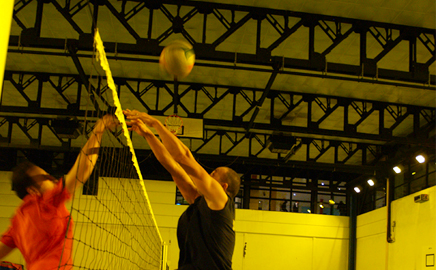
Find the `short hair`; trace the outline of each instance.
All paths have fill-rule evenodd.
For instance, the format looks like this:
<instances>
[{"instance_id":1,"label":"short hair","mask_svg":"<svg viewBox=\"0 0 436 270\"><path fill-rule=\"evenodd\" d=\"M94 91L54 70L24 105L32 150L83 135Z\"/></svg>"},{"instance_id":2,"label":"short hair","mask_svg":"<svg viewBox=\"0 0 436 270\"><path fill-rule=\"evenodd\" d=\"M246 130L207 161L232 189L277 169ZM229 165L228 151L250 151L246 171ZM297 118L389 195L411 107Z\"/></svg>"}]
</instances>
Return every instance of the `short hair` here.
<instances>
[{"instance_id":1,"label":"short hair","mask_svg":"<svg viewBox=\"0 0 436 270\"><path fill-rule=\"evenodd\" d=\"M37 166L29 161L24 161L16 166L13 170L13 173L11 181L12 181L12 188L20 199L24 199L25 196L28 195L27 188L35 185L34 181L33 180L28 174L28 170L32 168Z\"/></svg>"},{"instance_id":2,"label":"short hair","mask_svg":"<svg viewBox=\"0 0 436 270\"><path fill-rule=\"evenodd\" d=\"M232 169L227 167L222 167L226 169L225 177L226 177L225 181L228 185L227 192L231 197L233 199L235 198L238 193L240 188L241 180L238 174Z\"/></svg>"}]
</instances>

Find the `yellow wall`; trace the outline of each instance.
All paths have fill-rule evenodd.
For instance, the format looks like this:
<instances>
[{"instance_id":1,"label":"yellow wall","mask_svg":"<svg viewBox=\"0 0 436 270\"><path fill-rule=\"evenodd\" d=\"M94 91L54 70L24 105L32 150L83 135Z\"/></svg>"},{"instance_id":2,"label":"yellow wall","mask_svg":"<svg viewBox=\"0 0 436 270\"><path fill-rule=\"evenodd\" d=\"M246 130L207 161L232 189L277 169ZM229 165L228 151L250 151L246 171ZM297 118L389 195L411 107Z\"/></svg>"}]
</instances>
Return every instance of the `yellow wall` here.
<instances>
[{"instance_id":1,"label":"yellow wall","mask_svg":"<svg viewBox=\"0 0 436 270\"><path fill-rule=\"evenodd\" d=\"M235 226L236 236L236 243L233 261L233 270L295 269L304 270L347 270L348 250L348 217L332 216L285 212L237 209ZM146 187L161 234L168 247L168 264L170 270L177 268L179 250L176 235L176 231L178 219L187 206L174 205L176 188L173 182L155 181L146 181ZM2 194L0 198L0 230L4 231L9 223L9 218L20 201L10 189L9 178L9 173L3 173L0 177L0 189ZM18 250L5 259L24 264ZM76 221L76 228L83 226ZM244 257L244 246L246 252Z\"/></svg>"},{"instance_id":2,"label":"yellow wall","mask_svg":"<svg viewBox=\"0 0 436 270\"><path fill-rule=\"evenodd\" d=\"M0 25L1 29L0 34L0 82L3 82L4 71L6 61L6 57L9 39L9 36L11 24L14 0L0 0ZM0 83L0 98L1 100L2 87L3 83Z\"/></svg>"},{"instance_id":3,"label":"yellow wall","mask_svg":"<svg viewBox=\"0 0 436 270\"><path fill-rule=\"evenodd\" d=\"M435 254L436 244L436 187L432 187L427 189L394 201L392 204L392 225L395 221L394 234L394 243L388 244L386 240L387 220L387 208L385 207L376 210L359 216L357 220L357 253L356 260L357 270L365 270L369 269L376 270L420 270L435 269L435 267L426 267L426 254ZM423 203L414 203L414 196L419 194L430 194L430 200Z\"/></svg>"},{"instance_id":4,"label":"yellow wall","mask_svg":"<svg viewBox=\"0 0 436 270\"><path fill-rule=\"evenodd\" d=\"M347 269L348 255L348 217L317 215L298 213L236 209L235 229L236 233L236 243L233 261L233 270L295 269L304 270L343 270ZM176 235L177 222L179 217L187 207L174 205L176 188L174 182L146 181L146 186L162 236L169 245L168 261L169 269L176 269L178 260L178 249ZM244 246L246 251L244 258Z\"/></svg>"}]
</instances>

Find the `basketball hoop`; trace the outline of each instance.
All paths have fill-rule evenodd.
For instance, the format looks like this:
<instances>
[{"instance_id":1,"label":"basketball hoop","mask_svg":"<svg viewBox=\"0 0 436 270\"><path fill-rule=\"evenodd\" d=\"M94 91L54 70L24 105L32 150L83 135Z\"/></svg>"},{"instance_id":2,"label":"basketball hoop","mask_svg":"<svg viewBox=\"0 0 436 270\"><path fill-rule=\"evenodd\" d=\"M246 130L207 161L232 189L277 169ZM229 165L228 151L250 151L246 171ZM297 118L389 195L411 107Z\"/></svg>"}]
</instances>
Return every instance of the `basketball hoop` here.
<instances>
[{"instance_id":1,"label":"basketball hoop","mask_svg":"<svg viewBox=\"0 0 436 270\"><path fill-rule=\"evenodd\" d=\"M177 135L180 130L182 129L183 125L183 123L182 118L177 115L171 115L167 117L165 121L165 125L169 131L175 135Z\"/></svg>"}]
</instances>

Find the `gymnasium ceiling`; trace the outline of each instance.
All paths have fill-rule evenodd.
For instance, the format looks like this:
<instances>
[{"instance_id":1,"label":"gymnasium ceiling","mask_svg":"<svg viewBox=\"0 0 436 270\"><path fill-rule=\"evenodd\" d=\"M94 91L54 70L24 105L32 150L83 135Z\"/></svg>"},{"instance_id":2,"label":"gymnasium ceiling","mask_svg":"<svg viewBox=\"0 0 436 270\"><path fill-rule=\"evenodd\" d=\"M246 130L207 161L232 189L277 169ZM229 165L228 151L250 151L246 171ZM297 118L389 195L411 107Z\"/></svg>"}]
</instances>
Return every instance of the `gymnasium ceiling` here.
<instances>
[{"instance_id":1,"label":"gymnasium ceiling","mask_svg":"<svg viewBox=\"0 0 436 270\"><path fill-rule=\"evenodd\" d=\"M362 174L372 174L420 148L434 155L435 143L435 4L434 0L346 0L238 1L238 6L232 1L133 1L43 0L16 0L0 110L0 145L3 153L24 149L63 151L82 146L82 141L60 138L52 127L52 118L84 118L84 105L80 97L91 82L94 91L103 91L106 87L89 78L98 74L92 63L92 13L96 14L98 28L105 46L111 70L118 88L122 107L147 111L151 114L166 116L177 112L181 117L203 119L203 138L183 138L202 163L211 167L227 165L238 166L240 173L290 175L297 170L300 175L320 172L327 178L334 176L346 182ZM196 52L196 64L191 74L174 86L172 79L159 68L158 57L163 47L171 41L184 38L192 43ZM284 137L287 142L283 153L272 153L268 148L271 142ZM143 140L133 140L137 150L149 153Z\"/></svg>"}]
</instances>

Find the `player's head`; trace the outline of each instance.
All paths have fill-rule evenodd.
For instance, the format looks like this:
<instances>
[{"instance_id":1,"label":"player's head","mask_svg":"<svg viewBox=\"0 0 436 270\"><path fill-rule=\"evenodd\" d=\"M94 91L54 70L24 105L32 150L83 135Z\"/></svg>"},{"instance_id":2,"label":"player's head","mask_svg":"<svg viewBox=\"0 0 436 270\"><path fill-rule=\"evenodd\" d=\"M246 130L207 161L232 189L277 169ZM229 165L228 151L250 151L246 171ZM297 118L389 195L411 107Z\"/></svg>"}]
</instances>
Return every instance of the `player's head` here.
<instances>
[{"instance_id":1,"label":"player's head","mask_svg":"<svg viewBox=\"0 0 436 270\"><path fill-rule=\"evenodd\" d=\"M227 167L217 167L211 174L211 176L219 182L220 182L227 194L232 198L233 198L238 194L240 187L240 178L237 173L233 170Z\"/></svg>"},{"instance_id":2,"label":"player's head","mask_svg":"<svg viewBox=\"0 0 436 270\"><path fill-rule=\"evenodd\" d=\"M42 195L45 191L53 189L57 180L46 172L43 169L28 161L26 161L19 164L13 169L12 182L12 188L16 193L19 198L23 199L26 195L31 194Z\"/></svg>"}]
</instances>

